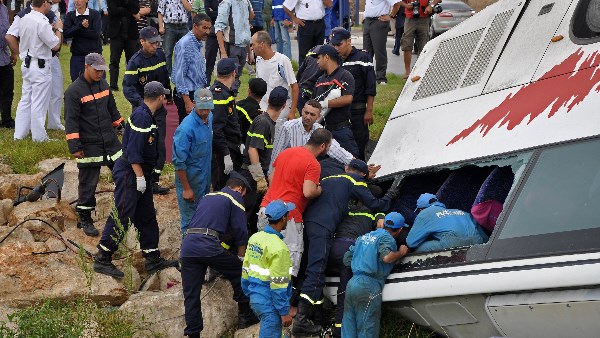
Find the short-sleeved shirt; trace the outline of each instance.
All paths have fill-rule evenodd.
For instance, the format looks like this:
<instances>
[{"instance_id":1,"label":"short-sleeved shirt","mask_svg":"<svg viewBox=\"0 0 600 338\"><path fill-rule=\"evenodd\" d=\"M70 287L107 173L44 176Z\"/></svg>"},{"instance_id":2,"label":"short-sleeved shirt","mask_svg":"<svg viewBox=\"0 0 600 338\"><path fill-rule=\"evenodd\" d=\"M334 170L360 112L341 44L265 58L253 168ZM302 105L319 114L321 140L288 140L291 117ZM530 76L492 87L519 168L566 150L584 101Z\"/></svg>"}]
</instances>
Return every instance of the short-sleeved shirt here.
<instances>
[{"instance_id":1,"label":"short-sleeved shirt","mask_svg":"<svg viewBox=\"0 0 600 338\"><path fill-rule=\"evenodd\" d=\"M163 19L164 23L180 24L188 22L188 13L182 4L180 0L159 0L158 13L163 15Z\"/></svg>"},{"instance_id":2,"label":"short-sleeved shirt","mask_svg":"<svg viewBox=\"0 0 600 338\"><path fill-rule=\"evenodd\" d=\"M33 10L28 14L26 15L19 21L19 27L20 43L19 48L20 52L19 56L21 60L25 59L26 55L39 59L50 60L52 57L52 50L60 41L53 31L48 19L46 16L37 11Z\"/></svg>"},{"instance_id":3,"label":"short-sleeved shirt","mask_svg":"<svg viewBox=\"0 0 600 338\"><path fill-rule=\"evenodd\" d=\"M304 147L289 148L280 153L273 163L274 171L271 184L260 206L265 207L273 200L281 199L285 202L293 202L296 206L295 210L290 211L290 218L292 218L297 222L302 222L302 214L309 200L303 195L303 185L306 180L319 184L320 170L320 165L312 153Z\"/></svg>"},{"instance_id":4,"label":"short-sleeved shirt","mask_svg":"<svg viewBox=\"0 0 600 338\"><path fill-rule=\"evenodd\" d=\"M277 52L275 52L274 56L268 60L266 60L261 57L257 57L256 64L256 77L264 79L267 84L267 91L260 102L261 110L266 111L268 104L268 99L272 89L278 86L282 86L288 90L288 98L286 103L286 107L289 107L291 102L291 85L297 82L292 66L291 62L287 56Z\"/></svg>"},{"instance_id":5,"label":"short-sleeved shirt","mask_svg":"<svg viewBox=\"0 0 600 338\"><path fill-rule=\"evenodd\" d=\"M383 287L385 280L389 275L394 266L394 263L387 263L383 262L383 258L391 252L397 250L397 245L395 239L384 229L380 228L366 234L357 238L355 246L351 247L349 252L344 255L344 263L347 263L347 255L352 254L351 267L354 275L366 275L371 277L378 281L381 287Z\"/></svg>"},{"instance_id":6,"label":"short-sleeved shirt","mask_svg":"<svg viewBox=\"0 0 600 338\"><path fill-rule=\"evenodd\" d=\"M247 133L252 123L255 118L263 113L263 110L261 109L258 101L251 97L247 97L247 98L236 102L236 107L238 114L238 118L242 137L244 140L247 136Z\"/></svg>"},{"instance_id":7,"label":"short-sleeved shirt","mask_svg":"<svg viewBox=\"0 0 600 338\"><path fill-rule=\"evenodd\" d=\"M322 19L325 15L325 7L323 4L322 0L284 0L283 5L291 11L295 11L295 16L302 20L318 20Z\"/></svg>"},{"instance_id":8,"label":"short-sleeved shirt","mask_svg":"<svg viewBox=\"0 0 600 338\"><path fill-rule=\"evenodd\" d=\"M244 162L247 166L251 164L249 159L248 150L250 147L255 148L258 150L260 164L264 173L268 172L273 146L273 142L275 131L275 123L266 112L255 118L247 133L246 138L244 156Z\"/></svg>"},{"instance_id":9,"label":"short-sleeved shirt","mask_svg":"<svg viewBox=\"0 0 600 338\"><path fill-rule=\"evenodd\" d=\"M355 83L353 75L349 72L341 67L339 67L330 74L324 73L317 81L315 85L315 89L313 94L313 98L318 101L324 100L333 89L341 89L342 96L347 95L354 95L355 87ZM331 126L349 120L351 116L351 104L344 107L332 108L325 118L325 124Z\"/></svg>"},{"instance_id":10,"label":"short-sleeved shirt","mask_svg":"<svg viewBox=\"0 0 600 338\"><path fill-rule=\"evenodd\" d=\"M367 18L375 18L384 15L389 14L392 6L402 0L367 0L365 4L364 17Z\"/></svg>"}]
</instances>

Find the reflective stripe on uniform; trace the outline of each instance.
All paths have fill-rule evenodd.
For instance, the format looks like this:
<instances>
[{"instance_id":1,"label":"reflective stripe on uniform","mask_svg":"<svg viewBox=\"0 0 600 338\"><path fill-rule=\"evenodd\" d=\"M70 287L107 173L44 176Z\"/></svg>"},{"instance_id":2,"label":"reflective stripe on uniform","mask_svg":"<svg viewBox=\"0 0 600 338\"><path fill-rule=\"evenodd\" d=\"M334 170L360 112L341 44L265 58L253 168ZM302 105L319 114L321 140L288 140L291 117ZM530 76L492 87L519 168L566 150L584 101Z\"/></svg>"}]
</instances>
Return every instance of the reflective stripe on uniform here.
<instances>
[{"instance_id":1,"label":"reflective stripe on uniform","mask_svg":"<svg viewBox=\"0 0 600 338\"><path fill-rule=\"evenodd\" d=\"M77 164L78 163L94 163L98 162L99 163L104 161L106 157L102 156L96 156L94 157L85 157L80 159L76 159ZM113 155L108 155L108 159L112 160L113 162L117 160L118 158L122 156L122 150L119 150L118 152Z\"/></svg>"},{"instance_id":2,"label":"reflective stripe on uniform","mask_svg":"<svg viewBox=\"0 0 600 338\"><path fill-rule=\"evenodd\" d=\"M154 124L147 128L140 128L134 125L131 120L131 117L129 117L128 120L128 122L132 130L133 129L135 131L144 133L145 132L151 132L152 128L153 129L158 127Z\"/></svg>"},{"instance_id":3,"label":"reflective stripe on uniform","mask_svg":"<svg viewBox=\"0 0 600 338\"><path fill-rule=\"evenodd\" d=\"M342 324L340 323L335 323L334 327L335 326L337 328L341 328L342 326Z\"/></svg>"},{"instance_id":4,"label":"reflective stripe on uniform","mask_svg":"<svg viewBox=\"0 0 600 338\"><path fill-rule=\"evenodd\" d=\"M369 214L371 213L361 212L349 212L348 215L351 216L362 216L370 218L371 220L375 220L375 215Z\"/></svg>"},{"instance_id":5,"label":"reflective stripe on uniform","mask_svg":"<svg viewBox=\"0 0 600 338\"><path fill-rule=\"evenodd\" d=\"M119 150L118 152L111 156L108 157L114 162L115 161L122 156L122 150Z\"/></svg>"},{"instance_id":6,"label":"reflective stripe on uniform","mask_svg":"<svg viewBox=\"0 0 600 338\"><path fill-rule=\"evenodd\" d=\"M270 149L274 148L273 147L273 145L269 144L270 143L266 140L265 136L260 134L252 133L249 131L248 130L247 135L251 137L255 137L263 139L263 140L265 144L265 148Z\"/></svg>"},{"instance_id":7,"label":"reflective stripe on uniform","mask_svg":"<svg viewBox=\"0 0 600 338\"><path fill-rule=\"evenodd\" d=\"M126 71L125 74L131 75L135 75L141 72L147 72L155 70L161 67L166 66L166 62L163 61L155 65L147 67L141 68L136 69L138 70L134 70Z\"/></svg>"},{"instance_id":8,"label":"reflective stripe on uniform","mask_svg":"<svg viewBox=\"0 0 600 338\"><path fill-rule=\"evenodd\" d=\"M141 250L145 253L149 253L154 252L160 250L157 248L154 248L152 249Z\"/></svg>"},{"instance_id":9,"label":"reflective stripe on uniform","mask_svg":"<svg viewBox=\"0 0 600 338\"><path fill-rule=\"evenodd\" d=\"M272 6L272 9L283 9L283 5L275 5L277 6Z\"/></svg>"},{"instance_id":10,"label":"reflective stripe on uniform","mask_svg":"<svg viewBox=\"0 0 600 338\"><path fill-rule=\"evenodd\" d=\"M66 139L69 140L74 139L78 139L80 138L80 134L78 133L69 133L71 134L66 134Z\"/></svg>"},{"instance_id":11,"label":"reflective stripe on uniform","mask_svg":"<svg viewBox=\"0 0 600 338\"><path fill-rule=\"evenodd\" d=\"M88 206L78 205L77 204L76 209L87 210L94 210L95 207L91 206Z\"/></svg>"},{"instance_id":12,"label":"reflective stripe on uniform","mask_svg":"<svg viewBox=\"0 0 600 338\"><path fill-rule=\"evenodd\" d=\"M109 91L108 89L98 93L85 96L81 98L81 103L84 103L99 99L105 97L109 95Z\"/></svg>"},{"instance_id":13,"label":"reflective stripe on uniform","mask_svg":"<svg viewBox=\"0 0 600 338\"><path fill-rule=\"evenodd\" d=\"M316 55L316 53L314 52L308 52L306 55L307 57L312 55Z\"/></svg>"},{"instance_id":14,"label":"reflective stripe on uniform","mask_svg":"<svg viewBox=\"0 0 600 338\"><path fill-rule=\"evenodd\" d=\"M215 192L207 194L206 195L206 196L210 196L219 195L224 196L230 199L233 204L237 206L245 212L245 207L236 200L235 199L234 197L224 192L222 192L218 191L220 192Z\"/></svg>"},{"instance_id":15,"label":"reflective stripe on uniform","mask_svg":"<svg viewBox=\"0 0 600 338\"><path fill-rule=\"evenodd\" d=\"M362 186L367 187L367 186L366 182L359 182L355 180L355 179L348 175L341 174L339 175L334 175L323 178L322 180L325 180L331 178L345 178L351 181L354 185L358 186Z\"/></svg>"},{"instance_id":16,"label":"reflective stripe on uniform","mask_svg":"<svg viewBox=\"0 0 600 338\"><path fill-rule=\"evenodd\" d=\"M107 247L101 244L99 244L99 246L103 251L107 252L111 252Z\"/></svg>"},{"instance_id":17,"label":"reflective stripe on uniform","mask_svg":"<svg viewBox=\"0 0 600 338\"><path fill-rule=\"evenodd\" d=\"M112 121L112 126L115 127L119 125L123 120L123 119L121 116L119 119L113 122Z\"/></svg>"},{"instance_id":18,"label":"reflective stripe on uniform","mask_svg":"<svg viewBox=\"0 0 600 338\"><path fill-rule=\"evenodd\" d=\"M354 61L350 61L348 62L344 62L342 66L346 66L359 65L367 67L372 67L374 66L372 62Z\"/></svg>"},{"instance_id":19,"label":"reflective stripe on uniform","mask_svg":"<svg viewBox=\"0 0 600 338\"><path fill-rule=\"evenodd\" d=\"M152 171L155 171L153 172L160 175L161 174L161 170L160 169L156 169L156 168Z\"/></svg>"},{"instance_id":20,"label":"reflective stripe on uniform","mask_svg":"<svg viewBox=\"0 0 600 338\"><path fill-rule=\"evenodd\" d=\"M322 299L317 301L313 301L308 295L302 293L301 295L300 293L300 297L305 299L309 301L312 305L318 305L323 304L324 300L325 299Z\"/></svg>"},{"instance_id":21,"label":"reflective stripe on uniform","mask_svg":"<svg viewBox=\"0 0 600 338\"><path fill-rule=\"evenodd\" d=\"M226 250L229 250L230 248L230 246L224 242L221 242L221 246Z\"/></svg>"},{"instance_id":22,"label":"reflective stripe on uniform","mask_svg":"<svg viewBox=\"0 0 600 338\"><path fill-rule=\"evenodd\" d=\"M220 104L223 105L227 104L234 100L234 98L235 97L231 96L224 100L213 100L213 103L216 105Z\"/></svg>"},{"instance_id":23,"label":"reflective stripe on uniform","mask_svg":"<svg viewBox=\"0 0 600 338\"><path fill-rule=\"evenodd\" d=\"M252 120L249 115L245 109L239 106L236 106L237 110L241 111L245 116L249 123L252 123Z\"/></svg>"},{"instance_id":24,"label":"reflective stripe on uniform","mask_svg":"<svg viewBox=\"0 0 600 338\"><path fill-rule=\"evenodd\" d=\"M265 277L270 277L270 273L269 269L263 268L255 264L251 264L248 266L248 270L251 271L255 272Z\"/></svg>"}]
</instances>

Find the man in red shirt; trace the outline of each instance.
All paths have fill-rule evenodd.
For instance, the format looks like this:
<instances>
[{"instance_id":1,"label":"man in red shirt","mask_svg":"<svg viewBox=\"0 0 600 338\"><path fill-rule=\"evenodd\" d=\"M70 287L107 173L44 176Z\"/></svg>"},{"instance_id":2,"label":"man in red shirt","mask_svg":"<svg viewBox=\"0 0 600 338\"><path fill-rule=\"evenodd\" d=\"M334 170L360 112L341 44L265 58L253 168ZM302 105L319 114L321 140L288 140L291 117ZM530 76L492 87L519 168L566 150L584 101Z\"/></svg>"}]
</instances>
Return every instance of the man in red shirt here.
<instances>
[{"instance_id":1,"label":"man in red shirt","mask_svg":"<svg viewBox=\"0 0 600 338\"><path fill-rule=\"evenodd\" d=\"M302 214L309 200L318 197L321 193L321 188L319 183L320 171L320 165L316 158L327 153L331 144L332 138L331 132L322 128L314 131L308 141L304 146L289 148L279 154L273 164L273 172L270 178L270 187L262 201L259 213L258 230L262 230L267 223L264 209L269 202L280 199L285 202L292 202L297 206L290 213L284 240L289 249L292 262L291 276L297 277L304 247L303 238L303 225Z\"/></svg>"}]
</instances>

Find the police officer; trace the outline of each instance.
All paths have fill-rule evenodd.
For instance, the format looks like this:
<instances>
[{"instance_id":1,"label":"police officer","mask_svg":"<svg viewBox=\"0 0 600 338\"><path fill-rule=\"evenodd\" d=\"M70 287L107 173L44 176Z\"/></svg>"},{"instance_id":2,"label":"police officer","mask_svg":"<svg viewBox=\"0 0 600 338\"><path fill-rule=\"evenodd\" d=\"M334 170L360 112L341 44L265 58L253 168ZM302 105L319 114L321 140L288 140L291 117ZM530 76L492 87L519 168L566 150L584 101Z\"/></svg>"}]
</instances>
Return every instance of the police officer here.
<instances>
[{"instance_id":1,"label":"police officer","mask_svg":"<svg viewBox=\"0 0 600 338\"><path fill-rule=\"evenodd\" d=\"M236 172L232 172L224 188L218 191L205 195L199 202L181 246L181 269L185 311L186 326L183 334L189 337L200 337L200 333L203 329L200 295L207 267L217 271L230 281L233 289L233 298L238 304L238 328L245 328L258 322L250 307L248 298L243 292L241 286L242 262L248 241L245 209L243 205L243 197L249 189L249 185L245 178ZM232 236L232 244L237 247L237 256L223 248L221 240L229 232Z\"/></svg>"},{"instance_id":2,"label":"police officer","mask_svg":"<svg viewBox=\"0 0 600 338\"><path fill-rule=\"evenodd\" d=\"M161 39L156 28L149 26L144 28L140 32L140 43L142 47L139 51L134 54L128 63L123 80L123 92L126 98L132 105L133 109L139 107L143 102L144 85L152 81L157 81L170 91L171 87L169 77L167 72L165 54L158 46ZM169 193L169 188L159 186L159 179L161 172L164 167L166 156L165 138L166 132L166 122L167 112L164 106L157 110L154 116L157 124L159 139L157 140L158 148L158 160L152 176L152 189L153 193L163 195ZM167 96L167 100L171 100L170 92Z\"/></svg>"},{"instance_id":3,"label":"police officer","mask_svg":"<svg viewBox=\"0 0 600 338\"><path fill-rule=\"evenodd\" d=\"M91 213L95 208L96 204L95 193L99 178L101 166L107 166L112 169L114 163L122 154L121 145L113 128L122 129L124 124L123 119L119 113L114 98L104 77L105 73L108 69L101 54L91 53L85 57L84 72L65 90L65 112L66 138L70 153L76 158L78 169L78 199L76 209L79 217L78 228L83 228L84 233L89 236L97 236L98 232L93 223Z\"/></svg>"},{"instance_id":4,"label":"police officer","mask_svg":"<svg viewBox=\"0 0 600 338\"><path fill-rule=\"evenodd\" d=\"M237 61L233 58L223 58L217 64L217 78L210 88L213 95L214 108L213 113L213 149L212 172L212 182L214 190L218 190L224 187L228 174L233 170L239 170L242 164L242 154L241 150L242 138L237 113L235 98L232 88L236 78Z\"/></svg>"},{"instance_id":5,"label":"police officer","mask_svg":"<svg viewBox=\"0 0 600 338\"><path fill-rule=\"evenodd\" d=\"M368 188L365 179L369 172L368 164L360 160L354 158L345 169L346 173L321 179L322 194L315 199L303 214L306 238L307 266L304 280L302 284L297 316L292 331L294 335L310 335L318 333L321 328L319 323L313 323L311 317L315 312L314 306L322 304L323 300L323 289L325 285L325 270L332 244L333 235L337 226L348 212L348 204L351 197L359 200L366 206L374 210L389 210L391 200L397 196L397 188L392 187L382 199L376 199Z\"/></svg>"},{"instance_id":6,"label":"police officer","mask_svg":"<svg viewBox=\"0 0 600 338\"><path fill-rule=\"evenodd\" d=\"M243 264L242 280L241 284L244 292L250 299L251 306L258 315L261 321L259 338L282 338L282 326L290 326L292 319L289 301L292 293L290 269L292 265L288 247L283 241L282 231L286 229L289 211L295 209L295 205L290 202L286 203L280 200L275 200L268 204L265 211L269 224L260 232L250 237Z\"/></svg>"},{"instance_id":7,"label":"police officer","mask_svg":"<svg viewBox=\"0 0 600 338\"><path fill-rule=\"evenodd\" d=\"M121 278L125 275L111 262L113 253L118 249L118 244L124 237L128 229L129 224L133 224L139 232L139 239L147 273L149 274L168 267L174 267L178 265L178 260L166 260L160 257L160 253L158 249L159 231L151 189L147 189L157 158L157 128L153 115L162 106L165 96L168 92L160 82L154 81L144 85L144 102L132 113L124 130L122 155L116 162L113 169L113 179L115 183L115 190L114 194L117 220L113 214L108 218L98 245L99 250L94 262L94 271L117 278Z\"/></svg>"},{"instance_id":8,"label":"police officer","mask_svg":"<svg viewBox=\"0 0 600 338\"><path fill-rule=\"evenodd\" d=\"M263 112L260 107L260 103L267 90L267 84L262 78L253 78L249 80L248 85L249 85L247 98L236 102L236 108L238 112L238 117L242 138L245 138L254 118L262 114Z\"/></svg>"},{"instance_id":9,"label":"police officer","mask_svg":"<svg viewBox=\"0 0 600 338\"><path fill-rule=\"evenodd\" d=\"M275 132L275 125L280 113L285 107L288 95L288 91L283 86L274 87L269 96L267 112L260 115L255 118L247 133L246 140L243 163L241 172L249 181L254 191L246 195L246 204L249 226L253 233L256 232L257 217L256 216L259 209L259 203L267 190L268 184L266 179L271 157Z\"/></svg>"},{"instance_id":10,"label":"police officer","mask_svg":"<svg viewBox=\"0 0 600 338\"><path fill-rule=\"evenodd\" d=\"M336 49L330 45L323 45L315 50L315 54L311 56L316 58L320 68L325 73L317 80L313 94L313 99L318 100L322 108L321 115L324 120L324 124L325 128L331 131L335 140L345 149L355 157L358 157L358 148L351 130L351 124L350 120L351 114L350 110L355 89L355 82L352 74L340 66L340 58Z\"/></svg>"},{"instance_id":11,"label":"police officer","mask_svg":"<svg viewBox=\"0 0 600 338\"><path fill-rule=\"evenodd\" d=\"M373 123L373 104L376 93L376 78L372 58L369 54L352 46L350 32L343 28L337 27L332 30L331 37L331 43L337 50L343 60L342 67L347 70L353 75L355 82L355 89L351 109L351 129L357 144L359 152L358 158L365 161L365 149L369 140L369 131L368 127Z\"/></svg>"}]
</instances>

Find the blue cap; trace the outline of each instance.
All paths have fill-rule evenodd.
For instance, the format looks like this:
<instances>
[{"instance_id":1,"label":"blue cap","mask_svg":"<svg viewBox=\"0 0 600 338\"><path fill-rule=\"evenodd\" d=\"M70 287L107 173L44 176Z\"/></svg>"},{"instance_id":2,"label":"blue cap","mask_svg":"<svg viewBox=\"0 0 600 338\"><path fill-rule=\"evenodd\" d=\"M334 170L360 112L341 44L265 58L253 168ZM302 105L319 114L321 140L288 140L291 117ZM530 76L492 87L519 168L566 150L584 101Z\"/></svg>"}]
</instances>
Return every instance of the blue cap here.
<instances>
[{"instance_id":1,"label":"blue cap","mask_svg":"<svg viewBox=\"0 0 600 338\"><path fill-rule=\"evenodd\" d=\"M265 213L269 221L275 221L280 219L286 214L290 211L295 210L295 204L291 202L284 202L281 200L274 200L269 203L265 209Z\"/></svg>"},{"instance_id":2,"label":"blue cap","mask_svg":"<svg viewBox=\"0 0 600 338\"><path fill-rule=\"evenodd\" d=\"M217 73L222 76L230 74L237 68L237 60L233 58L223 58L225 59L220 59L218 63L217 64Z\"/></svg>"},{"instance_id":3,"label":"blue cap","mask_svg":"<svg viewBox=\"0 0 600 338\"><path fill-rule=\"evenodd\" d=\"M229 178L233 178L241 180L245 186L247 191L252 191L252 187L250 185L248 181L244 176L239 173L235 171L231 171L229 174Z\"/></svg>"},{"instance_id":4,"label":"blue cap","mask_svg":"<svg viewBox=\"0 0 600 338\"><path fill-rule=\"evenodd\" d=\"M151 43L157 42L162 40L157 29L151 26L147 26L147 27L142 28L139 33L140 39L143 39Z\"/></svg>"},{"instance_id":5,"label":"blue cap","mask_svg":"<svg viewBox=\"0 0 600 338\"><path fill-rule=\"evenodd\" d=\"M211 111L214 107L213 98L212 92L207 88L203 88L194 92L194 98L197 110L198 109L211 109Z\"/></svg>"},{"instance_id":6,"label":"blue cap","mask_svg":"<svg viewBox=\"0 0 600 338\"><path fill-rule=\"evenodd\" d=\"M339 64L339 55L337 51L333 46L328 44L324 44L319 47L317 47L314 51L315 54L311 54L311 56L317 58L319 54L320 55L329 55L333 60L337 60Z\"/></svg>"},{"instance_id":7,"label":"blue cap","mask_svg":"<svg viewBox=\"0 0 600 338\"><path fill-rule=\"evenodd\" d=\"M335 46L339 44L343 41L351 38L351 33L347 30L342 27L337 27L333 29L332 30L330 36L330 43Z\"/></svg>"},{"instance_id":8,"label":"blue cap","mask_svg":"<svg viewBox=\"0 0 600 338\"><path fill-rule=\"evenodd\" d=\"M357 170L366 175L370 174L369 173L368 165L363 161L359 159L352 159L348 165L351 168L353 168Z\"/></svg>"},{"instance_id":9,"label":"blue cap","mask_svg":"<svg viewBox=\"0 0 600 338\"><path fill-rule=\"evenodd\" d=\"M391 212L385 216L384 221L385 227L393 229L398 229L402 227L408 227L403 216L400 213L396 212Z\"/></svg>"},{"instance_id":10,"label":"blue cap","mask_svg":"<svg viewBox=\"0 0 600 338\"><path fill-rule=\"evenodd\" d=\"M432 203L439 201L438 200L436 196L430 193L424 193L418 198L415 211L419 209L430 207Z\"/></svg>"},{"instance_id":11,"label":"blue cap","mask_svg":"<svg viewBox=\"0 0 600 338\"><path fill-rule=\"evenodd\" d=\"M288 96L288 90L281 86L276 86L278 87L273 88L269 96L268 103L275 106L280 106L286 103Z\"/></svg>"}]
</instances>

